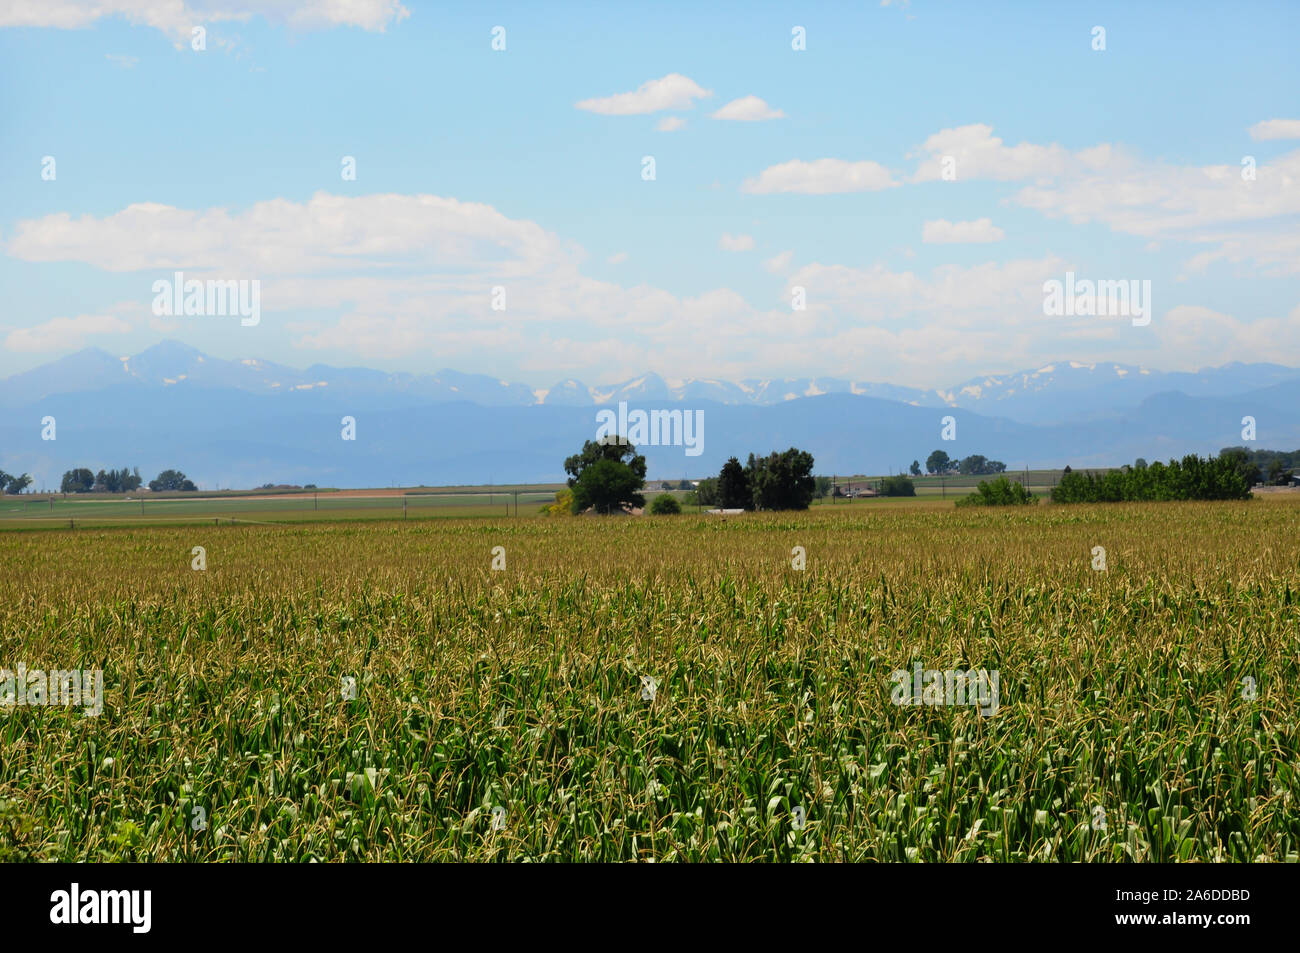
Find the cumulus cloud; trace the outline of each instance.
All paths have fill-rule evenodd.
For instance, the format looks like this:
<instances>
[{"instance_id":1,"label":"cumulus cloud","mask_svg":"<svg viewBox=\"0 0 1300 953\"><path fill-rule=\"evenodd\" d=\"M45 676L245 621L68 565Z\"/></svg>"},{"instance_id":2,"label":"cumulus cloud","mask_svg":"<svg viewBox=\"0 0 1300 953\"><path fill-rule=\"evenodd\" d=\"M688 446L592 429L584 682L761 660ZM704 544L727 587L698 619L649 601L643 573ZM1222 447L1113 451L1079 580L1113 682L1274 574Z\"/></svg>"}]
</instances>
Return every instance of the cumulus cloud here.
<instances>
[{"instance_id":1,"label":"cumulus cloud","mask_svg":"<svg viewBox=\"0 0 1300 953\"><path fill-rule=\"evenodd\" d=\"M1026 182L1011 201L1073 224L1101 223L1118 232L1148 238L1218 246L1193 256L1184 266L1188 272L1202 269L1215 260L1253 261L1277 274L1300 272L1295 245L1284 228L1268 227L1270 222L1300 213L1300 150L1251 167L1252 176L1240 165L1185 166L1141 158L1116 145L1104 143L1071 152L1056 144L1023 143L1008 147L986 124L974 124L936 132L911 156L919 161L910 181L916 183L941 179L945 156L954 159L955 182L982 180ZM1255 138L1286 138L1300 126L1297 120L1270 120L1251 128Z\"/></svg>"},{"instance_id":2,"label":"cumulus cloud","mask_svg":"<svg viewBox=\"0 0 1300 953\"><path fill-rule=\"evenodd\" d=\"M1240 165L1180 166L1119 155L1060 180L1025 186L1015 197L1016 202L1052 217L1063 217L1076 224L1102 222L1114 230L1144 237L1199 241L1197 230L1232 223L1256 222L1300 212L1300 150L1256 166L1254 180L1243 178Z\"/></svg>"},{"instance_id":3,"label":"cumulus cloud","mask_svg":"<svg viewBox=\"0 0 1300 953\"><path fill-rule=\"evenodd\" d=\"M733 236L729 234L723 234L720 239L719 246L722 250L737 252L751 251L755 246L754 237L747 235L741 235Z\"/></svg>"},{"instance_id":4,"label":"cumulus cloud","mask_svg":"<svg viewBox=\"0 0 1300 953\"><path fill-rule=\"evenodd\" d=\"M669 116L661 119L656 125L657 130L663 132L670 132L680 130L686 126L686 120L676 116Z\"/></svg>"},{"instance_id":5,"label":"cumulus cloud","mask_svg":"<svg viewBox=\"0 0 1300 953\"><path fill-rule=\"evenodd\" d=\"M773 274L781 274L787 271L791 264L793 257L793 250L785 250L764 261L763 266L766 271Z\"/></svg>"},{"instance_id":6,"label":"cumulus cloud","mask_svg":"<svg viewBox=\"0 0 1300 953\"><path fill-rule=\"evenodd\" d=\"M774 109L758 96L748 95L731 101L712 114L712 119L739 121L762 121L783 118L785 114L780 109Z\"/></svg>"},{"instance_id":7,"label":"cumulus cloud","mask_svg":"<svg viewBox=\"0 0 1300 953\"><path fill-rule=\"evenodd\" d=\"M1026 320L1041 327L1044 280L1064 274L1065 262L1054 255L1040 259L1024 259L968 266L946 265L937 267L927 276L910 271L896 272L879 263L861 268L837 264L811 263L800 268L787 278L787 290L797 286L806 288L809 310L873 320L901 320L908 315L929 315L935 318L946 317L950 326L983 322L997 311L996 322Z\"/></svg>"},{"instance_id":8,"label":"cumulus cloud","mask_svg":"<svg viewBox=\"0 0 1300 953\"><path fill-rule=\"evenodd\" d=\"M262 279L263 327L275 327L278 315L293 312L290 342L299 349L371 359L397 359L427 352L447 364L473 366L488 352L521 368L575 376L643 373L647 365L673 376L745 376L787 373L792 366L824 367L829 353L852 375L931 382L944 362L965 365L1032 350L1041 325L1041 281L1063 271L1062 262L1050 261L936 270L928 275L813 263L788 274L794 255L787 250L766 263L770 270L787 274L784 294L761 307L725 286L683 298L660 288L595 280L582 273L583 251L531 222L508 218L489 206L426 195L316 196L302 203L276 199L243 210L178 208L142 203L102 217L55 215L18 223L8 251L29 262L81 261L114 272L141 271L142 296L155 278L172 271ZM69 343L67 326L16 335L11 345ZM797 316L800 335L791 339L790 286L806 286L810 310ZM491 310L491 288L507 288L508 311ZM726 236L724 247L750 249L752 236ZM87 325L104 331L120 329L107 322Z\"/></svg>"},{"instance_id":9,"label":"cumulus cloud","mask_svg":"<svg viewBox=\"0 0 1300 953\"><path fill-rule=\"evenodd\" d=\"M155 203L136 203L105 217L59 213L18 223L6 248L9 254L30 262L81 261L111 272L175 269L226 273L234 276L344 274L362 271L396 272L417 267L425 274L469 275L477 271L505 276L528 273L572 259L574 249L531 221L510 219L488 205L429 195L382 194L354 197L319 192L303 204L278 198L258 203L237 214L222 208L191 210Z\"/></svg>"},{"instance_id":10,"label":"cumulus cloud","mask_svg":"<svg viewBox=\"0 0 1300 953\"><path fill-rule=\"evenodd\" d=\"M1027 142L1008 148L1001 138L995 137L991 126L984 124L972 124L943 130L932 135L908 157L921 159L911 181L918 182L941 180L943 173L943 160L947 157L954 159L955 180L984 179L1011 181L1059 174L1065 170L1068 152L1057 144L1045 146Z\"/></svg>"},{"instance_id":11,"label":"cumulus cloud","mask_svg":"<svg viewBox=\"0 0 1300 953\"><path fill-rule=\"evenodd\" d=\"M953 222L943 219L924 222L922 240L926 243L944 244L959 243L990 243L1000 241L1005 237L1004 230L993 225L990 218L981 218L973 221Z\"/></svg>"},{"instance_id":12,"label":"cumulus cloud","mask_svg":"<svg viewBox=\"0 0 1300 953\"><path fill-rule=\"evenodd\" d=\"M102 216L52 215L18 223L7 250L28 263L80 261L112 272L140 272L141 295L147 303L152 281L178 269L193 277L213 275L262 279L263 328L293 316L283 328L296 348L363 359L398 359L426 353L447 364L473 366L488 352L526 372L580 376L642 373L647 365L673 376L732 376L785 373L793 366L823 367L829 353L859 378L868 372L898 380L896 359L903 372L934 377L936 340L952 360L966 346L974 356L1005 353L1006 337L1000 337L981 285L1009 286L980 277L980 270L926 277L812 264L788 278L809 288L811 312L799 315L800 335L792 344L789 293L758 307L730 288L715 288L694 296L678 296L660 288L595 280L582 273L583 250L528 221L510 219L491 207L428 195L335 196L321 193L304 202L269 200L244 209L185 209L145 202ZM10 335L9 347L70 347L76 325L55 323ZM112 320L82 320L82 329L100 334L123 329ZM491 310L491 288L507 288L508 311ZM1042 269L1034 269L1018 282L1038 294ZM794 257L787 250L768 264L784 272ZM731 247L749 247L751 236L728 236ZM860 326L865 314L876 316L869 331Z\"/></svg>"},{"instance_id":13,"label":"cumulus cloud","mask_svg":"<svg viewBox=\"0 0 1300 953\"><path fill-rule=\"evenodd\" d=\"M1070 354L1080 359L1113 359L1115 342L1159 348L1164 359L1186 365L1222 362L1213 350L1227 334L1243 334L1242 359L1284 352L1294 335L1283 320L1261 326L1190 312L1166 329L1158 312L1150 328L1043 317L1042 283L1076 266L1055 257L935 268L927 272L816 262L796 267L788 249L763 265L784 278L781 292L758 304L726 286L683 297L657 287L597 280L583 274L584 250L530 221L512 219L489 206L429 195L334 196L322 193L302 202L274 199L242 209L183 209L145 202L102 216L51 215L17 223L8 252L30 263L76 261L114 272L140 272L141 307L147 307L152 281L177 269L192 275L262 279L262 329L281 328L294 348L321 353L321 360L434 358L443 366L480 367L485 353L522 374L619 377L651 370L670 376L730 377L781 376L806 368L841 376L928 386L1007 364L1029 366ZM88 335L122 333L127 323L108 311L10 332L4 343L12 350L71 349ZM789 303L795 285L806 289L807 311L792 312ZM508 311L492 311L492 287L507 289ZM1283 345L1280 351L1265 343L1267 330ZM746 236L729 236L732 245L746 244Z\"/></svg>"},{"instance_id":14,"label":"cumulus cloud","mask_svg":"<svg viewBox=\"0 0 1300 953\"><path fill-rule=\"evenodd\" d=\"M193 26L228 21L246 21L254 16L299 29L315 29L339 26L353 26L378 33L409 16L409 11L397 0L29 0L28 0L10 0L0 6L0 27L44 27L64 29L85 28L106 17L122 17L129 22L158 29L178 43L189 40Z\"/></svg>"},{"instance_id":15,"label":"cumulus cloud","mask_svg":"<svg viewBox=\"0 0 1300 953\"><path fill-rule=\"evenodd\" d=\"M896 185L888 169L873 161L850 161L826 158L812 161L793 160L767 168L757 177L746 180L742 186L742 191L755 194L790 193L815 194L828 194L882 190Z\"/></svg>"},{"instance_id":16,"label":"cumulus cloud","mask_svg":"<svg viewBox=\"0 0 1300 953\"><path fill-rule=\"evenodd\" d=\"M30 353L71 350L83 347L86 336L128 333L132 325L111 314L83 314L72 318L58 317L32 327L12 330L5 338L5 346L9 351Z\"/></svg>"},{"instance_id":17,"label":"cumulus cloud","mask_svg":"<svg viewBox=\"0 0 1300 953\"><path fill-rule=\"evenodd\" d=\"M1258 122L1250 128L1249 132L1252 139L1259 140L1300 139L1300 119L1272 119Z\"/></svg>"},{"instance_id":18,"label":"cumulus cloud","mask_svg":"<svg viewBox=\"0 0 1300 953\"><path fill-rule=\"evenodd\" d=\"M1270 231L1247 230L1232 232L1203 232L1196 235L1196 241L1219 243L1217 248L1199 253L1184 263L1184 274L1201 272L1215 262L1222 261L1238 264L1253 262L1264 275L1281 276L1300 274L1300 233L1280 230Z\"/></svg>"},{"instance_id":19,"label":"cumulus cloud","mask_svg":"<svg viewBox=\"0 0 1300 953\"><path fill-rule=\"evenodd\" d=\"M1167 312L1157 324L1162 348L1186 361L1204 365L1219 365L1230 361L1255 362L1266 354L1268 360L1289 364L1300 363L1300 304L1285 317L1268 317L1246 322L1231 315L1200 306L1179 305Z\"/></svg>"},{"instance_id":20,"label":"cumulus cloud","mask_svg":"<svg viewBox=\"0 0 1300 953\"><path fill-rule=\"evenodd\" d=\"M711 97L712 91L704 89L687 77L674 72L659 79L650 80L642 84L637 90L601 98L586 99L577 103L575 108L603 115L636 115L653 113L668 110L681 110L693 108L694 100Z\"/></svg>"}]
</instances>

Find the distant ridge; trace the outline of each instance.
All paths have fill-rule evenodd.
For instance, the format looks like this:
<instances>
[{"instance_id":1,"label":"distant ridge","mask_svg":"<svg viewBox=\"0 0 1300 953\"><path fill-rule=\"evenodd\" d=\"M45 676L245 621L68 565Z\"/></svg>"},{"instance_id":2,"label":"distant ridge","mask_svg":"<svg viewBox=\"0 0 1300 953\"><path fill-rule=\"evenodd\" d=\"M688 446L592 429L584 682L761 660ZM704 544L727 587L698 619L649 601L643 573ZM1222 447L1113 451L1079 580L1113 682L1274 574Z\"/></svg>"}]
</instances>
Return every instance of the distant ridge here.
<instances>
[{"instance_id":1,"label":"distant ridge","mask_svg":"<svg viewBox=\"0 0 1300 953\"><path fill-rule=\"evenodd\" d=\"M157 389L182 385L229 389L261 395L319 391L392 406L465 401L483 406L590 406L657 401L763 406L828 394L874 397L922 407L951 407L1033 423L1082 421L1104 417L1162 392L1179 392L1191 397L1223 397L1300 381L1300 370L1274 364L1232 364L1190 372L1159 372L1133 365L1058 361L1034 369L974 377L946 388L926 389L832 377L725 380L698 378L668 381L653 372L613 384L590 386L573 378L539 389L485 375L444 369L428 375L316 364L302 370L254 358L230 360L211 357L177 341L166 340L134 356L119 357L97 348L86 349L0 381L0 407L14 407L59 394L83 393L120 385Z\"/></svg>"},{"instance_id":2,"label":"distant ridge","mask_svg":"<svg viewBox=\"0 0 1300 953\"><path fill-rule=\"evenodd\" d=\"M688 457L681 446L643 446L651 476L677 479L715 473L728 456L799 446L814 454L817 473L898 473L938 448L955 457L980 452L1010 467L1114 466L1142 456L1154 460L1242 445L1241 418L1255 417L1258 447L1288 450L1300 448L1300 372L1273 364L1236 364L1184 374L1161 373L1119 364L1058 363L1023 372L975 378L940 392L829 378L754 381L666 380L652 373L600 388L569 379L537 392L521 384L449 370L422 375L316 365L300 370L253 358L224 361L169 340L131 357L89 348L0 382L0 469L33 475L36 489L55 487L68 468L139 466L147 476L177 466L202 487L251 487L271 483L365 486L549 482L563 479L562 461L597 433L596 404L652 408L680 403L703 412L703 453ZM356 441L341 440L341 420L348 415L356 421ZM958 440L941 440L941 420L955 418ZM57 440L41 440L42 419L57 419Z\"/></svg>"}]
</instances>

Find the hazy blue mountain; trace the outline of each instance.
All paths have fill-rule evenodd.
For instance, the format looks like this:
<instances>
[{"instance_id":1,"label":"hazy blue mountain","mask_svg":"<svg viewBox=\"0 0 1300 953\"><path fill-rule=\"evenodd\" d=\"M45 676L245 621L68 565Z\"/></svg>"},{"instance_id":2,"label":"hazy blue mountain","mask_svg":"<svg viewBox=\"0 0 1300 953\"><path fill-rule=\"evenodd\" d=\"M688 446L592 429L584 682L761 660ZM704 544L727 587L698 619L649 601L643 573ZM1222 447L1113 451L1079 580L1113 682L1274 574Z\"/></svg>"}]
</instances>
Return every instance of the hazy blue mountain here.
<instances>
[{"instance_id":1,"label":"hazy blue mountain","mask_svg":"<svg viewBox=\"0 0 1300 953\"><path fill-rule=\"evenodd\" d=\"M1114 363L1086 364L1066 361L1050 364L1036 370L972 378L942 393L947 402L966 409L1036 423L1104 418L1158 393L1176 391L1195 397L1220 397L1300 378L1300 370L1269 364L1230 364L1193 373L1167 373Z\"/></svg>"},{"instance_id":2,"label":"hazy blue mountain","mask_svg":"<svg viewBox=\"0 0 1300 953\"><path fill-rule=\"evenodd\" d=\"M257 360L221 361L171 341L130 358L90 348L0 382L0 469L31 473L38 486L55 487L66 468L139 466L148 479L166 467L179 467L204 487L250 487L268 482L350 486L546 481L563 479L562 460L596 435L598 409L626 401L630 409L675 409L704 412L703 453L687 457L684 447L643 446L652 478L696 478L716 472L727 457L799 446L813 453L820 473L897 472L939 448L955 458L976 452L1019 466L1112 466L1142 456L1152 460L1243 444L1241 418L1255 417L1258 447L1292 450L1300 446L1300 371L1274 365L1230 365L1193 374L1148 374L1120 365L1084 365L988 378L942 393L825 378L730 382L714 380L666 381L653 373L602 388L565 380L541 393L488 376L449 371L420 375L316 365L301 371ZM40 440L41 418L57 418L57 441ZM958 441L940 440L943 416L957 419ZM341 440L342 417L356 418L357 440Z\"/></svg>"},{"instance_id":3,"label":"hazy blue mountain","mask_svg":"<svg viewBox=\"0 0 1300 953\"><path fill-rule=\"evenodd\" d=\"M129 383L106 389L90 400L79 394L58 395L6 416L0 426L0 466L11 472L31 472L38 486L56 486L63 471L75 466L104 467L137 466L150 478L166 467L179 467L203 486L248 487L268 482L352 486L510 482L562 479L562 460L596 434L595 408L566 406L486 406L464 402L355 411L357 440L343 441L338 397L303 393L285 396L206 388L184 382L169 388L165 399ZM852 394L830 394L771 405L700 404L704 415L703 454L688 457L683 447L643 446L651 477L676 479L714 474L728 456L799 446L815 454L818 473L895 472L939 447L955 457L978 452L1016 467L1113 465L1143 456L1150 460L1241 444L1240 418L1251 411L1258 421L1260 447L1300 448L1300 409L1266 405L1259 397L1194 398L1174 393L1154 396L1125 414L1103 420L1035 426L957 409L926 408ZM40 415L51 414L58 419L58 440L40 441ZM956 418L959 440L940 440L941 416Z\"/></svg>"},{"instance_id":4,"label":"hazy blue mountain","mask_svg":"<svg viewBox=\"0 0 1300 953\"><path fill-rule=\"evenodd\" d=\"M592 396L597 404L615 404L621 401L636 402L673 400L674 396L666 382L658 374L649 373L619 385L607 388L597 387L592 388Z\"/></svg>"},{"instance_id":5,"label":"hazy blue mountain","mask_svg":"<svg viewBox=\"0 0 1300 953\"><path fill-rule=\"evenodd\" d=\"M100 349L88 348L28 371L17 374L0 381L0 408L12 407L53 394L64 394L94 391L125 382L129 379L120 359Z\"/></svg>"},{"instance_id":6,"label":"hazy blue mountain","mask_svg":"<svg viewBox=\"0 0 1300 953\"><path fill-rule=\"evenodd\" d=\"M947 403L935 391L928 391L882 383L861 382L832 378L787 378L763 380L750 379L740 382L749 402L759 404L769 404L832 393L876 397L924 406L942 406Z\"/></svg>"},{"instance_id":7,"label":"hazy blue mountain","mask_svg":"<svg viewBox=\"0 0 1300 953\"><path fill-rule=\"evenodd\" d=\"M545 390L538 402L551 406L588 406L594 403L590 390L587 386L576 380L569 379L559 382Z\"/></svg>"},{"instance_id":8,"label":"hazy blue mountain","mask_svg":"<svg viewBox=\"0 0 1300 953\"><path fill-rule=\"evenodd\" d=\"M679 383L672 391L675 399L685 402L705 401L731 404L747 402L748 398L742 387L734 383L713 379L689 379Z\"/></svg>"},{"instance_id":9,"label":"hazy blue mountain","mask_svg":"<svg viewBox=\"0 0 1300 953\"><path fill-rule=\"evenodd\" d=\"M208 356L177 341L165 341L137 355L119 358L99 349L87 349L0 382L0 408L31 398L93 390L125 382L161 389L182 382L265 394L311 392L369 396L368 405L402 406L421 402L464 401L491 406L587 406L651 400L766 405L832 393L874 397L926 407L953 407L1035 423L1105 418L1158 393L1176 391L1192 396L1228 396L1300 379L1300 370L1273 364L1229 364L1192 373L1166 373L1123 364L1060 361L1035 369L971 378L952 387L929 390L841 378L748 379L736 382L696 378L668 381L653 372L620 382L590 386L570 378L543 390L489 376L445 369L431 375L314 365L302 370L255 359L227 360Z\"/></svg>"}]
</instances>

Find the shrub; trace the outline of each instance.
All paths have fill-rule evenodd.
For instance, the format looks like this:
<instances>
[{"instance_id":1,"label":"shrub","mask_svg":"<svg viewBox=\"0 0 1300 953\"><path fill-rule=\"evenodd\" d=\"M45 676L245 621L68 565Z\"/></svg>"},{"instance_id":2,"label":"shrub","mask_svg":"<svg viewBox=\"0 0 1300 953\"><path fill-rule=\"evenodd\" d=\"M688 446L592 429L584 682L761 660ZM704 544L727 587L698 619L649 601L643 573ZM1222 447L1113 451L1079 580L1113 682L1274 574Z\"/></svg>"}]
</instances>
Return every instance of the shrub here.
<instances>
[{"instance_id":1,"label":"shrub","mask_svg":"<svg viewBox=\"0 0 1300 953\"><path fill-rule=\"evenodd\" d=\"M545 504L539 509L542 514L554 516L572 515L572 500L573 492L568 488L557 492L555 496L555 502L551 504Z\"/></svg>"},{"instance_id":2,"label":"shrub","mask_svg":"<svg viewBox=\"0 0 1300 953\"><path fill-rule=\"evenodd\" d=\"M1031 505L1038 503L1038 499L1020 483L1011 481L1004 476L992 481L980 481L975 492L957 501L957 506L986 506Z\"/></svg>"},{"instance_id":3,"label":"shrub","mask_svg":"<svg viewBox=\"0 0 1300 953\"><path fill-rule=\"evenodd\" d=\"M677 500L668 493L662 493L651 502L650 511L653 515L673 515L681 513L681 507Z\"/></svg>"},{"instance_id":4,"label":"shrub","mask_svg":"<svg viewBox=\"0 0 1300 953\"><path fill-rule=\"evenodd\" d=\"M882 496L909 496L913 497L916 495L915 486L912 480L906 476L898 475L888 477L882 480L881 489Z\"/></svg>"},{"instance_id":5,"label":"shrub","mask_svg":"<svg viewBox=\"0 0 1300 953\"><path fill-rule=\"evenodd\" d=\"M752 491L752 506L744 507L762 510L807 510L815 494L816 484L812 474L814 459L808 452L791 448L781 453L773 452L764 458L750 455L746 470L749 487Z\"/></svg>"},{"instance_id":6,"label":"shrub","mask_svg":"<svg viewBox=\"0 0 1300 953\"><path fill-rule=\"evenodd\" d=\"M1101 475L1085 472L1066 472L1051 493L1053 503L1191 500L1249 499L1253 466L1241 451L1228 450L1218 457L1203 459L1195 455L1185 456L1181 461L1171 460L1167 466L1157 461L1148 466L1110 471Z\"/></svg>"}]
</instances>

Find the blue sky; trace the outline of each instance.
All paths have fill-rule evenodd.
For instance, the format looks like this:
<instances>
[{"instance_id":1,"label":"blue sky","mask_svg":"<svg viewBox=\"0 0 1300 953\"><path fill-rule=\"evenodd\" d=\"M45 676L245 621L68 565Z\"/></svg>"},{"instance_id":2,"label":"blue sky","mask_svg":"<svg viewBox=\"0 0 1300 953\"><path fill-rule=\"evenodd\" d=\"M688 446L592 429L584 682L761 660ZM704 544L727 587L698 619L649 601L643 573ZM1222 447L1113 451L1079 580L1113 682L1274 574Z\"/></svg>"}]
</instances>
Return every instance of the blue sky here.
<instances>
[{"instance_id":1,"label":"blue sky","mask_svg":"<svg viewBox=\"0 0 1300 953\"><path fill-rule=\"evenodd\" d=\"M929 386L1061 360L1113 360L1172 371L1238 360L1300 363L1300 16L1297 4L926 3L674 4L445 4L246 0L0 3L0 277L0 375L13 374L90 345L124 356L171 337L218 356L430 372L446 366L545 387L567 377L603 384L650 370L669 378L831 376ZM1044 317L1042 283L1070 270L1085 278L1151 280L1155 319L1146 328L1103 317ZM224 316L163 317L152 313L152 283L181 269L187 277L261 281L261 320L254 328ZM943 154L956 157L955 182L932 174ZM342 156L356 157L356 180L341 179ZM193 26L206 29L206 50L192 49ZM806 50L792 50L793 27L805 28ZM493 27L505 27L505 50L492 50ZM655 180L642 178L642 157L655 157ZM1242 180L1243 157L1254 157L1256 179ZM494 287L505 288L505 310L491 309ZM805 289L806 310L791 308L793 289ZM55 179L42 179L43 157L55 158ZM1093 49L1095 26L1105 28L1105 50Z\"/></svg>"}]
</instances>

